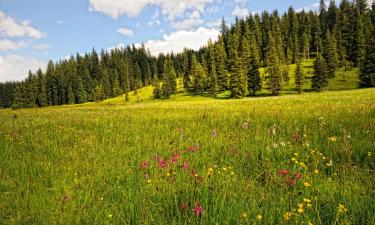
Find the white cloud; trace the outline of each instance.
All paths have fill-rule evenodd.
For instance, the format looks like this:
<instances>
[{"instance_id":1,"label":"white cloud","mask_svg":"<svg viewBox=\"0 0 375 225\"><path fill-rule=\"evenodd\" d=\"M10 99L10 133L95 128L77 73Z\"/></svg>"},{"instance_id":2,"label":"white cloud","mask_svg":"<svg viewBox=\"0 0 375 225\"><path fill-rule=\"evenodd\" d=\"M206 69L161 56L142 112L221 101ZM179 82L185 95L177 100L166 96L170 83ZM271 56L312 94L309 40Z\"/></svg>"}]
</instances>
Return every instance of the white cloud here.
<instances>
[{"instance_id":1,"label":"white cloud","mask_svg":"<svg viewBox=\"0 0 375 225\"><path fill-rule=\"evenodd\" d=\"M16 81L21 80L27 77L28 73L29 70L34 71L35 71L39 68L45 69L46 67L46 63L32 58L17 55L13 55L1 56L0 54L0 82L7 81Z\"/></svg>"},{"instance_id":2,"label":"white cloud","mask_svg":"<svg viewBox=\"0 0 375 225\"><path fill-rule=\"evenodd\" d=\"M45 36L45 34L39 30L29 25L31 23L28 21L18 21L15 19L9 16L4 12L0 10L0 34L10 37L20 37L25 36L37 39L39 39Z\"/></svg>"},{"instance_id":3,"label":"white cloud","mask_svg":"<svg viewBox=\"0 0 375 225\"><path fill-rule=\"evenodd\" d=\"M187 10L197 10L200 12L204 12L205 5L216 1L214 0L157 0L114 0L110 1L106 0L90 0L89 11L95 11L103 13L115 19L123 15L126 15L132 17L138 16L139 14L145 7L153 5L156 6L160 6L162 14L167 16L170 20L174 18L183 14Z\"/></svg>"},{"instance_id":4,"label":"white cloud","mask_svg":"<svg viewBox=\"0 0 375 225\"><path fill-rule=\"evenodd\" d=\"M194 13L189 14L191 15L185 20L171 23L173 24L171 25L178 30L187 30L192 28L203 23L203 21L201 18L200 12L196 11L192 12Z\"/></svg>"},{"instance_id":5,"label":"white cloud","mask_svg":"<svg viewBox=\"0 0 375 225\"><path fill-rule=\"evenodd\" d=\"M39 44L34 46L33 45L34 49L41 50L45 50L49 49L49 45L42 43L43 44Z\"/></svg>"},{"instance_id":6,"label":"white cloud","mask_svg":"<svg viewBox=\"0 0 375 225\"><path fill-rule=\"evenodd\" d=\"M199 28L193 31L180 31L174 32L168 35L164 35L161 40L150 40L144 43L146 48L150 49L152 55L157 55L160 53L182 52L185 47L196 50L205 45L209 39L216 41L219 34L219 30L212 28L208 29L203 27L199 27ZM140 46L140 44L136 44L136 46Z\"/></svg>"},{"instance_id":7,"label":"white cloud","mask_svg":"<svg viewBox=\"0 0 375 225\"><path fill-rule=\"evenodd\" d=\"M236 5L235 9L232 11L232 15L235 16L242 18L247 17L249 14L250 13L248 9L247 8L243 8L237 5Z\"/></svg>"},{"instance_id":8,"label":"white cloud","mask_svg":"<svg viewBox=\"0 0 375 225\"><path fill-rule=\"evenodd\" d=\"M118 32L123 35L126 36L130 37L134 36L134 34L133 30L130 29L125 27L120 27L122 28L118 28L117 31Z\"/></svg>"},{"instance_id":9,"label":"white cloud","mask_svg":"<svg viewBox=\"0 0 375 225\"><path fill-rule=\"evenodd\" d=\"M222 21L222 19L219 19L215 21L210 21L205 24L205 26L210 28L215 27L219 27L221 25Z\"/></svg>"},{"instance_id":10,"label":"white cloud","mask_svg":"<svg viewBox=\"0 0 375 225\"><path fill-rule=\"evenodd\" d=\"M148 26L152 26L156 25L159 26L161 22L160 23L159 16L160 18L160 14L159 10L157 10L150 19L149 23L148 21Z\"/></svg>"},{"instance_id":11,"label":"white cloud","mask_svg":"<svg viewBox=\"0 0 375 225\"><path fill-rule=\"evenodd\" d=\"M28 46L28 42L24 41L19 41L17 42L6 39L2 39L1 41L0 39L0 51L13 50L15 50L26 47Z\"/></svg>"}]
</instances>

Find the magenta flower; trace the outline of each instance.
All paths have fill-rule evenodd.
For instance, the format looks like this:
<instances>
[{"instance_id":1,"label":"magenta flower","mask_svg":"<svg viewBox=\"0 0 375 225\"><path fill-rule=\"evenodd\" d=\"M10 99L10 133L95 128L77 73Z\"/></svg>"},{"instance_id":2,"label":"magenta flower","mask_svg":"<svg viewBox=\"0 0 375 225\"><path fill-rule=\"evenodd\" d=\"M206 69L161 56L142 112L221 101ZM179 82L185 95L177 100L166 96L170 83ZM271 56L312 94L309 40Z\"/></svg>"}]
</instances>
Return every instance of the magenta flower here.
<instances>
[{"instance_id":1,"label":"magenta flower","mask_svg":"<svg viewBox=\"0 0 375 225\"><path fill-rule=\"evenodd\" d=\"M180 155L178 153L174 153L172 157L172 161L171 159L172 163L176 164L180 158Z\"/></svg>"},{"instance_id":2,"label":"magenta flower","mask_svg":"<svg viewBox=\"0 0 375 225\"><path fill-rule=\"evenodd\" d=\"M182 170L184 170L184 171L188 169L189 167L189 165L187 161L184 161L182 165Z\"/></svg>"},{"instance_id":3,"label":"magenta flower","mask_svg":"<svg viewBox=\"0 0 375 225\"><path fill-rule=\"evenodd\" d=\"M161 158L158 160L158 165L159 167L164 169L165 168L167 167L167 161L165 159Z\"/></svg>"},{"instance_id":4,"label":"magenta flower","mask_svg":"<svg viewBox=\"0 0 375 225\"><path fill-rule=\"evenodd\" d=\"M203 210L202 206L198 203L196 203L194 208L192 209L193 211L196 215L197 216L201 216L203 211Z\"/></svg>"}]
</instances>

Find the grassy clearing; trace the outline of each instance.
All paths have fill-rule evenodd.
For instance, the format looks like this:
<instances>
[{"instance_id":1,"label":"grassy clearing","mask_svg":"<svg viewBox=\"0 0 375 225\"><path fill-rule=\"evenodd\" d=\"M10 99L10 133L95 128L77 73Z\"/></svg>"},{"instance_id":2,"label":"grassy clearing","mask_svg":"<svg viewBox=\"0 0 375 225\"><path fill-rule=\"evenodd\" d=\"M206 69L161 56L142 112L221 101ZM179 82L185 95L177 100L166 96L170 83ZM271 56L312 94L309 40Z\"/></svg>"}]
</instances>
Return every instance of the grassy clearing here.
<instances>
[{"instance_id":1,"label":"grassy clearing","mask_svg":"<svg viewBox=\"0 0 375 225\"><path fill-rule=\"evenodd\" d=\"M239 100L222 100L209 98L178 95L169 100L159 101L144 98L142 103L125 103L117 98L102 103L32 109L0 111L0 224L268 224L375 224L374 171L375 131L375 89L342 91L264 98L250 98ZM146 97L152 90L146 89L141 91ZM199 205L203 208L202 216L198 216L200 210Z\"/></svg>"}]
</instances>

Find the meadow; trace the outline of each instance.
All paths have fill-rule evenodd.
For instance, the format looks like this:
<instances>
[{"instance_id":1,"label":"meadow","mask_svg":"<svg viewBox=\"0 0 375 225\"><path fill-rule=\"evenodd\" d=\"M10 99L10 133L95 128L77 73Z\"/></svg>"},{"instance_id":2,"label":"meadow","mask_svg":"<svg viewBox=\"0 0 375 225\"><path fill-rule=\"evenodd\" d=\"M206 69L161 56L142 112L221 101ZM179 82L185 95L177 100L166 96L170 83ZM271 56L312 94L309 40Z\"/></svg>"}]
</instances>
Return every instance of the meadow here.
<instances>
[{"instance_id":1,"label":"meadow","mask_svg":"<svg viewBox=\"0 0 375 225\"><path fill-rule=\"evenodd\" d=\"M146 100L140 103L126 103L119 98L100 103L32 109L0 110L0 224L7 224L342 224L375 224L375 157L375 89L363 89L261 98L247 98L239 100L227 100L179 95L178 100ZM142 94L150 92L146 87Z\"/></svg>"}]
</instances>

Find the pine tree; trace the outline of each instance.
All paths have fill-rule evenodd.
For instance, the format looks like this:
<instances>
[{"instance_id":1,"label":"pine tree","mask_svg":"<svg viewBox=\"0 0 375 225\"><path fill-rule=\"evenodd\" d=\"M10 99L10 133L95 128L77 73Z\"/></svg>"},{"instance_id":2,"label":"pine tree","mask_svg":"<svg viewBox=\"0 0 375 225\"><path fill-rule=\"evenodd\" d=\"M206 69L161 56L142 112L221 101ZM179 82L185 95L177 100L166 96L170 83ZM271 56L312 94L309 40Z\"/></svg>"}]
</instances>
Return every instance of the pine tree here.
<instances>
[{"instance_id":1,"label":"pine tree","mask_svg":"<svg viewBox=\"0 0 375 225\"><path fill-rule=\"evenodd\" d=\"M231 97L234 98L240 98L247 95L247 84L244 73L241 67L241 61L239 55L238 57L239 37L238 31L235 30L232 35L231 33L228 40L229 44L228 49L228 57L229 55L228 61L230 76L230 85Z\"/></svg>"},{"instance_id":2,"label":"pine tree","mask_svg":"<svg viewBox=\"0 0 375 225\"><path fill-rule=\"evenodd\" d=\"M335 72L337 68L339 63L338 61L337 46L335 38L335 35L331 35L330 31L328 29L326 33L325 43L325 47L323 50L323 56L325 60L327 63L327 67L328 77L331 78L335 77Z\"/></svg>"},{"instance_id":3,"label":"pine tree","mask_svg":"<svg viewBox=\"0 0 375 225\"><path fill-rule=\"evenodd\" d=\"M168 59L164 61L163 72L163 81L161 89L161 94L163 98L169 98L171 95L176 93L177 84L176 81L176 75L172 62L170 58L168 58Z\"/></svg>"},{"instance_id":4,"label":"pine tree","mask_svg":"<svg viewBox=\"0 0 375 225\"><path fill-rule=\"evenodd\" d=\"M214 96L218 95L219 89L217 76L216 67L216 62L214 54L214 47L210 41L209 44L208 49L209 67L209 89L208 91Z\"/></svg>"},{"instance_id":5,"label":"pine tree","mask_svg":"<svg viewBox=\"0 0 375 225\"><path fill-rule=\"evenodd\" d=\"M267 70L269 81L270 79L270 89L272 93L272 95L279 95L280 92L282 88L282 68L280 62L279 56L276 45L276 41L271 30L269 33L268 43L269 43L267 50L267 57L268 63L267 61L268 66Z\"/></svg>"},{"instance_id":6,"label":"pine tree","mask_svg":"<svg viewBox=\"0 0 375 225\"><path fill-rule=\"evenodd\" d=\"M216 69L217 74L218 84L219 91L224 91L229 90L229 75L226 64L227 59L227 55L225 49L224 41L222 36L220 36L218 42L214 45Z\"/></svg>"},{"instance_id":7,"label":"pine tree","mask_svg":"<svg viewBox=\"0 0 375 225\"><path fill-rule=\"evenodd\" d=\"M375 40L371 39L369 39L365 54L364 61L362 65L361 70L359 77L360 81L359 86L363 88L371 87L375 87ZM375 28L373 28L373 33L375 36Z\"/></svg>"},{"instance_id":8,"label":"pine tree","mask_svg":"<svg viewBox=\"0 0 375 225\"><path fill-rule=\"evenodd\" d=\"M87 100L87 94L84 88L83 82L81 78L79 76L77 81L78 83L78 84L75 96L76 100L77 105L78 104L81 103L85 103Z\"/></svg>"},{"instance_id":9,"label":"pine tree","mask_svg":"<svg viewBox=\"0 0 375 225\"><path fill-rule=\"evenodd\" d=\"M99 84L98 86L97 84L94 90L94 97L96 102L99 102L105 99L105 96L104 91L102 85Z\"/></svg>"},{"instance_id":10,"label":"pine tree","mask_svg":"<svg viewBox=\"0 0 375 225\"><path fill-rule=\"evenodd\" d=\"M115 78L114 81L113 85L113 89L112 94L113 92L113 97L114 97L118 96L122 94L122 91L120 87L119 82L117 78Z\"/></svg>"},{"instance_id":11,"label":"pine tree","mask_svg":"<svg viewBox=\"0 0 375 225\"><path fill-rule=\"evenodd\" d=\"M328 73L327 66L326 62L324 58L321 54L318 54L314 64L314 73L312 79L312 89L319 91L323 91L328 85Z\"/></svg>"},{"instance_id":12,"label":"pine tree","mask_svg":"<svg viewBox=\"0 0 375 225\"><path fill-rule=\"evenodd\" d=\"M71 85L69 85L68 90L68 95L67 93L68 99L68 103L69 105L74 104L75 104L75 98L73 90Z\"/></svg>"},{"instance_id":13,"label":"pine tree","mask_svg":"<svg viewBox=\"0 0 375 225\"><path fill-rule=\"evenodd\" d=\"M36 105L40 107L44 107L48 105L48 103L46 93L46 80L44 75L41 69L38 69L36 73L37 77L36 76L37 82L37 92Z\"/></svg>"},{"instance_id":14,"label":"pine tree","mask_svg":"<svg viewBox=\"0 0 375 225\"><path fill-rule=\"evenodd\" d=\"M304 81L305 78L303 68L301 61L302 60L297 60L297 62L295 74L295 82L296 88L299 94L301 94L303 89Z\"/></svg>"},{"instance_id":15,"label":"pine tree","mask_svg":"<svg viewBox=\"0 0 375 225\"><path fill-rule=\"evenodd\" d=\"M188 91L190 86L191 86L190 71L189 54L186 48L185 48L183 52L183 83L184 89Z\"/></svg>"},{"instance_id":16,"label":"pine tree","mask_svg":"<svg viewBox=\"0 0 375 225\"><path fill-rule=\"evenodd\" d=\"M254 34L250 34L250 52L248 69L247 76L248 88L248 92L253 96L255 96L257 91L261 90L261 81L259 69L260 67L259 53Z\"/></svg>"},{"instance_id":17,"label":"pine tree","mask_svg":"<svg viewBox=\"0 0 375 225\"><path fill-rule=\"evenodd\" d=\"M206 76L205 71L200 63L196 58L195 54L193 54L192 57L192 71L191 69L192 75L191 74L192 80L192 89L193 93L197 95L201 95L204 93L205 89L205 78Z\"/></svg>"}]
</instances>

